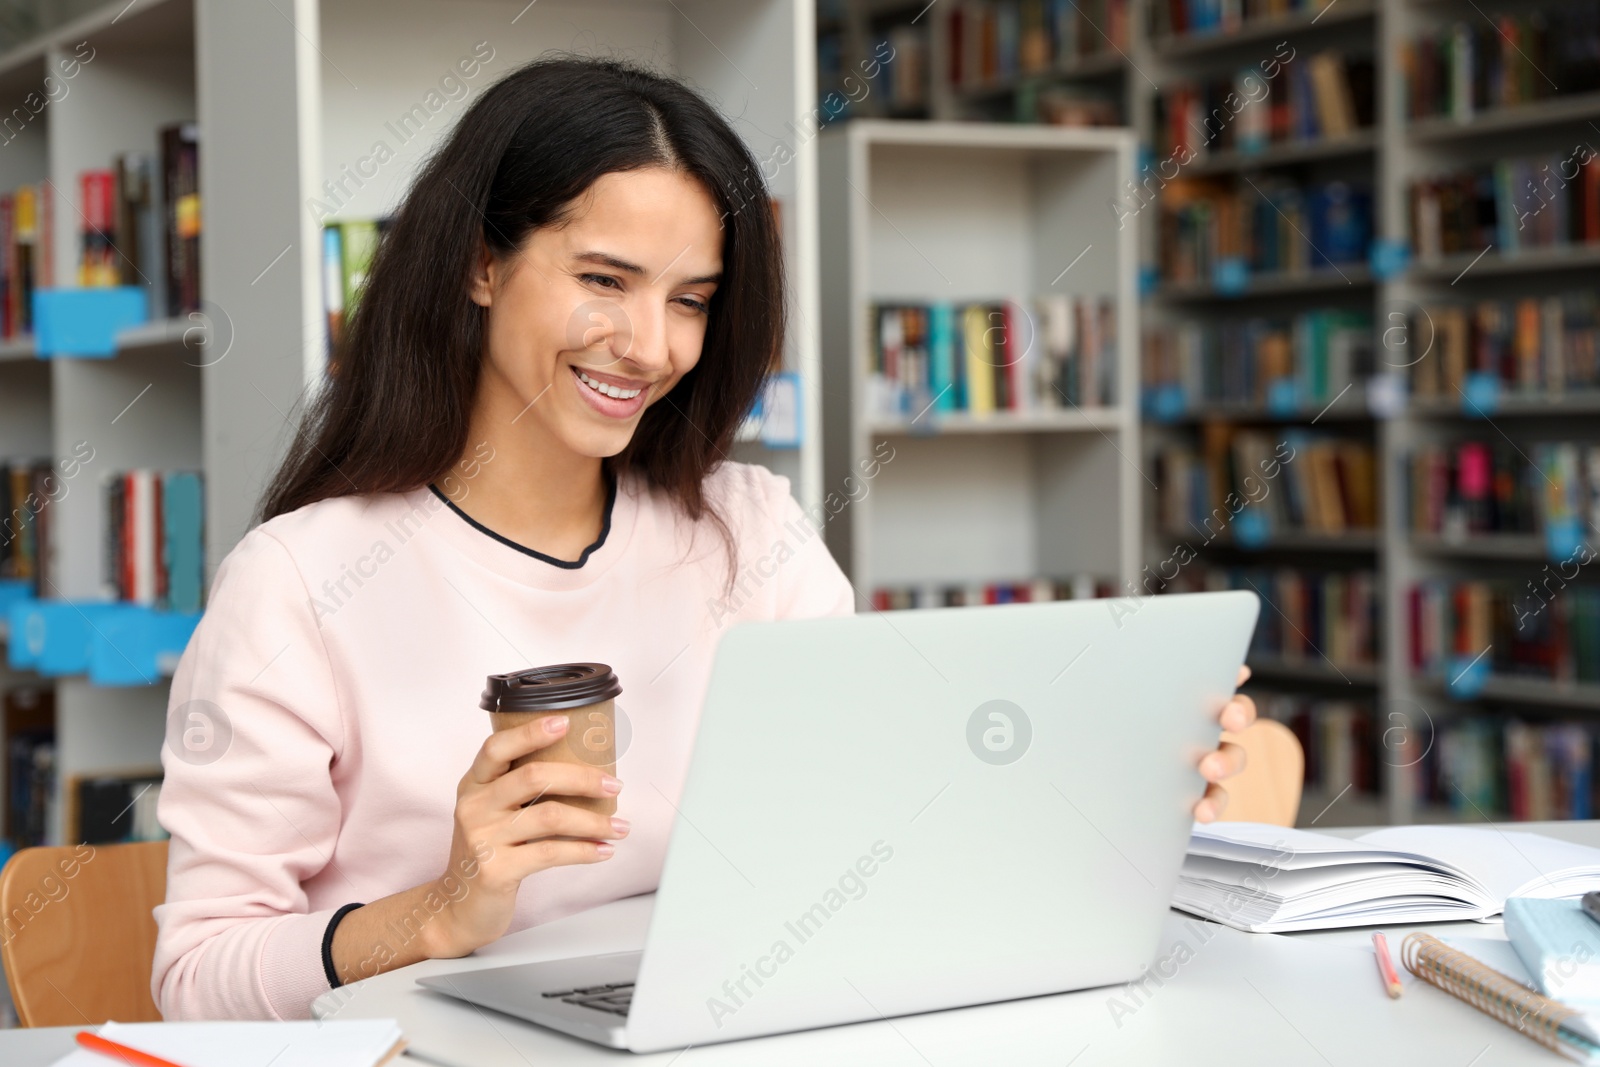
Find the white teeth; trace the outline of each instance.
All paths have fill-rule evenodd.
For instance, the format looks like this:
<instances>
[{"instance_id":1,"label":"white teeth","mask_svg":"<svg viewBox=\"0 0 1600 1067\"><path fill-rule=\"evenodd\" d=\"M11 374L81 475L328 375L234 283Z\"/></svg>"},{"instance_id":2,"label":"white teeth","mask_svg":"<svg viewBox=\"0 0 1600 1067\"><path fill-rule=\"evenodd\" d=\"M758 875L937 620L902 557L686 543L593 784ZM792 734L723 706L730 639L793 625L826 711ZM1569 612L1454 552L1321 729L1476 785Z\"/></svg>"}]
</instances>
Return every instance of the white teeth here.
<instances>
[{"instance_id":1,"label":"white teeth","mask_svg":"<svg viewBox=\"0 0 1600 1067\"><path fill-rule=\"evenodd\" d=\"M625 390L621 388L600 382L579 371L579 377L582 382L596 391L613 398L626 400L637 396L641 393L642 389Z\"/></svg>"}]
</instances>

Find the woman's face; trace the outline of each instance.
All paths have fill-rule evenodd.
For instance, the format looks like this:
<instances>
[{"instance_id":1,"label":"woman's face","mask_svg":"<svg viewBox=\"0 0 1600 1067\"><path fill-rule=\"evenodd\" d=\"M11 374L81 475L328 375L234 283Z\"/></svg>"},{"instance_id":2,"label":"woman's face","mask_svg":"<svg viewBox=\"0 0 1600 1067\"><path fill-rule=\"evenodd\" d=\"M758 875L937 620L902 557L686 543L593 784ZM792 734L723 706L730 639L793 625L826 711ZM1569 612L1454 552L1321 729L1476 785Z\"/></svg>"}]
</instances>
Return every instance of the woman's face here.
<instances>
[{"instance_id":1,"label":"woman's face","mask_svg":"<svg viewBox=\"0 0 1600 1067\"><path fill-rule=\"evenodd\" d=\"M532 232L517 255L487 261L473 286L472 300L488 309L486 361L478 398L480 414L528 428L580 455L599 458L617 454L628 444L645 408L661 400L698 361L706 331L708 307L722 271L722 228L715 202L698 180L674 170L654 167L603 175L577 200L569 223Z\"/></svg>"}]
</instances>

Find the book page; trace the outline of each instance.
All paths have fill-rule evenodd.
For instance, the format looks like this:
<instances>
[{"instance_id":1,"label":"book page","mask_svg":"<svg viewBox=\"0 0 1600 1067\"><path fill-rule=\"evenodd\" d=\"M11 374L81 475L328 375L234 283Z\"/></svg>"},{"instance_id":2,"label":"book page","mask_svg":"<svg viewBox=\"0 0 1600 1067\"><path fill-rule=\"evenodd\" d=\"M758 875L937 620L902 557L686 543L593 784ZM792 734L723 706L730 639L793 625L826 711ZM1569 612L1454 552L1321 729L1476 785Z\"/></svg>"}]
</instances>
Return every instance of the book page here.
<instances>
[{"instance_id":1,"label":"book page","mask_svg":"<svg viewBox=\"0 0 1600 1067\"><path fill-rule=\"evenodd\" d=\"M1507 831L1494 827L1406 826L1381 829L1357 839L1362 843L1408 851L1442 860L1472 875L1502 905L1511 896L1559 897L1575 895L1590 889L1600 889L1600 850L1522 831Z\"/></svg>"}]
</instances>

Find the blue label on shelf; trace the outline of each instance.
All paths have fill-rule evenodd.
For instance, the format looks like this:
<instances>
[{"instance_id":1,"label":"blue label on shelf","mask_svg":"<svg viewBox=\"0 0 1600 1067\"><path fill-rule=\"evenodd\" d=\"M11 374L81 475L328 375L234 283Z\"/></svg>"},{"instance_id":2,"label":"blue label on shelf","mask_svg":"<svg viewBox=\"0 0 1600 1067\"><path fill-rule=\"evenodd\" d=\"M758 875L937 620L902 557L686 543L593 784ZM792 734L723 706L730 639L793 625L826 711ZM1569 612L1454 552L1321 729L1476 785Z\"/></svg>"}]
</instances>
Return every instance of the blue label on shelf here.
<instances>
[{"instance_id":1,"label":"blue label on shelf","mask_svg":"<svg viewBox=\"0 0 1600 1067\"><path fill-rule=\"evenodd\" d=\"M1447 685L1450 695L1458 699L1473 699L1481 693L1490 673L1490 656L1486 652L1473 657L1462 655L1453 658L1447 668Z\"/></svg>"},{"instance_id":2,"label":"blue label on shelf","mask_svg":"<svg viewBox=\"0 0 1600 1067\"><path fill-rule=\"evenodd\" d=\"M1403 273L1409 265L1409 247L1405 242L1389 239L1377 239L1372 242L1369 255L1370 268L1375 278L1381 281L1393 279Z\"/></svg>"},{"instance_id":3,"label":"blue label on shelf","mask_svg":"<svg viewBox=\"0 0 1600 1067\"><path fill-rule=\"evenodd\" d=\"M1545 527L1545 537L1546 551L1550 561L1563 562L1575 559L1584 545L1583 524L1576 515L1547 520Z\"/></svg>"},{"instance_id":4,"label":"blue label on shelf","mask_svg":"<svg viewBox=\"0 0 1600 1067\"><path fill-rule=\"evenodd\" d=\"M1172 422L1182 417L1187 407L1182 389L1178 385L1170 383L1146 388L1143 395L1145 411L1148 418L1158 422Z\"/></svg>"},{"instance_id":5,"label":"blue label on shelf","mask_svg":"<svg viewBox=\"0 0 1600 1067\"><path fill-rule=\"evenodd\" d=\"M1214 264L1212 282L1214 287L1220 294L1241 294L1249 285L1249 271L1246 263L1241 257L1226 257L1220 259Z\"/></svg>"},{"instance_id":6,"label":"blue label on shelf","mask_svg":"<svg viewBox=\"0 0 1600 1067\"><path fill-rule=\"evenodd\" d=\"M1294 379L1286 377L1269 381L1266 393L1266 407L1271 414L1286 416L1292 415L1299 411L1300 405Z\"/></svg>"},{"instance_id":7,"label":"blue label on shelf","mask_svg":"<svg viewBox=\"0 0 1600 1067\"><path fill-rule=\"evenodd\" d=\"M1369 411L1375 419L1384 420L1396 418L1404 411L1407 400L1407 383L1402 372L1394 370L1387 370L1372 375L1367 382L1366 398Z\"/></svg>"},{"instance_id":8,"label":"blue label on shelf","mask_svg":"<svg viewBox=\"0 0 1600 1067\"><path fill-rule=\"evenodd\" d=\"M63 356L111 357L116 351L116 336L119 331L148 322L148 303L143 289L137 285L106 288L65 289L39 289L32 294L36 353L42 359Z\"/></svg>"},{"instance_id":9,"label":"blue label on shelf","mask_svg":"<svg viewBox=\"0 0 1600 1067\"><path fill-rule=\"evenodd\" d=\"M169 612L133 605L119 605L123 608L99 626L91 640L86 671L92 684L109 686L150 685L171 673L170 668L182 653L200 618L200 614Z\"/></svg>"},{"instance_id":10,"label":"blue label on shelf","mask_svg":"<svg viewBox=\"0 0 1600 1067\"><path fill-rule=\"evenodd\" d=\"M1491 372L1473 372L1467 376L1463 392L1463 410L1465 414L1475 417L1486 418L1497 409L1501 391L1499 378Z\"/></svg>"},{"instance_id":11,"label":"blue label on shelf","mask_svg":"<svg viewBox=\"0 0 1600 1067\"><path fill-rule=\"evenodd\" d=\"M1261 511L1252 507L1247 507L1234 518L1232 527L1235 542L1242 547L1257 548L1266 544L1270 538L1270 527L1265 514Z\"/></svg>"},{"instance_id":12,"label":"blue label on shelf","mask_svg":"<svg viewBox=\"0 0 1600 1067\"><path fill-rule=\"evenodd\" d=\"M1139 267L1138 278L1139 294L1141 298L1150 296L1155 293L1159 285L1159 276L1157 268L1153 265L1144 264Z\"/></svg>"}]
</instances>

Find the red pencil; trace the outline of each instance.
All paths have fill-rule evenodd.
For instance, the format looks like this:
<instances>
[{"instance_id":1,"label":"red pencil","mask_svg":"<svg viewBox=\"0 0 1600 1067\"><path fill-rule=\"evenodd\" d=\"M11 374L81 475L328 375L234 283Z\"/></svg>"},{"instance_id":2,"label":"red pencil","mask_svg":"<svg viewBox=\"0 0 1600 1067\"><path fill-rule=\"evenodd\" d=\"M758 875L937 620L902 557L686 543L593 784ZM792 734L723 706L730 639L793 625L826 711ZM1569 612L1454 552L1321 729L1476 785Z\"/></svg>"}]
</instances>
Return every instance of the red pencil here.
<instances>
[{"instance_id":1,"label":"red pencil","mask_svg":"<svg viewBox=\"0 0 1600 1067\"><path fill-rule=\"evenodd\" d=\"M1385 936L1381 933L1374 933L1372 938L1379 971L1391 999L1401 998L1403 988L1390 956Z\"/></svg>"},{"instance_id":2,"label":"red pencil","mask_svg":"<svg viewBox=\"0 0 1600 1067\"><path fill-rule=\"evenodd\" d=\"M76 1036L77 1043L84 1047L101 1054L138 1067L182 1067L173 1062L101 1037L88 1031L79 1031Z\"/></svg>"}]
</instances>

